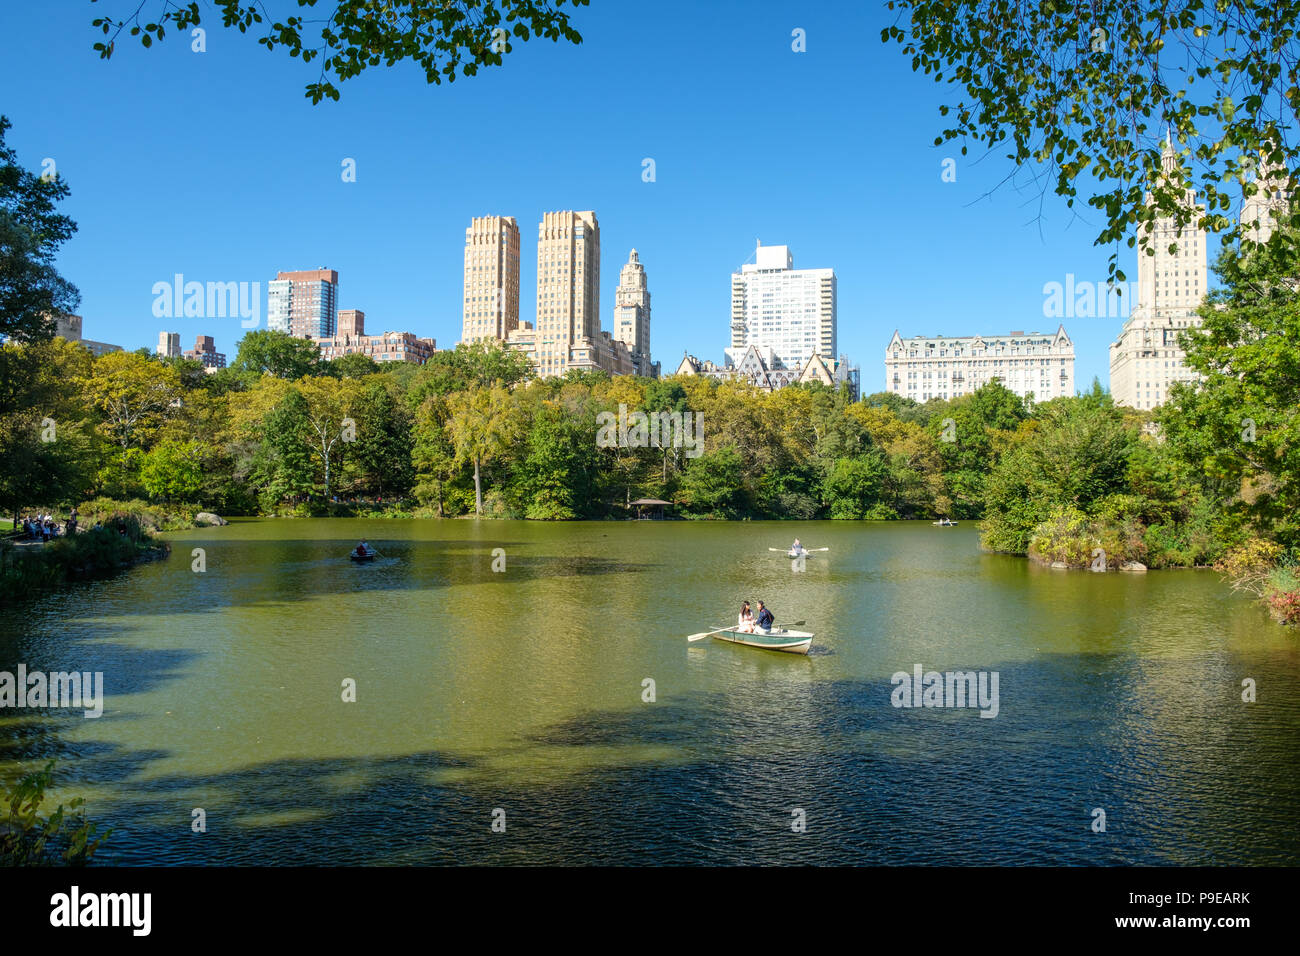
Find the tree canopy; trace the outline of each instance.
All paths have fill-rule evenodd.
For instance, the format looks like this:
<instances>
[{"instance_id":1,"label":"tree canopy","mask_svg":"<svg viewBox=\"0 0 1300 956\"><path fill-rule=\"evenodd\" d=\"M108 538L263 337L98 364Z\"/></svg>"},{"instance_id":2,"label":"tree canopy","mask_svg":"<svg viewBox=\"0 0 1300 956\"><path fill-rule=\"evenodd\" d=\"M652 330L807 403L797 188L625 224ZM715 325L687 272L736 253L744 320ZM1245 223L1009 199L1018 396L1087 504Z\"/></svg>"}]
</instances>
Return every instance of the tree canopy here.
<instances>
[{"instance_id":1,"label":"tree canopy","mask_svg":"<svg viewBox=\"0 0 1300 956\"><path fill-rule=\"evenodd\" d=\"M1073 204L1080 195L1104 217L1097 244L1146 242L1156 218L1169 215L1185 226L1195 214L1182 200L1188 187L1195 189L1206 208L1199 221L1208 230L1234 235L1238 224L1229 211L1239 186L1253 195L1261 164L1289 171L1294 186L1299 165L1295 129L1300 96L1299 0L886 0L899 19L881 32L883 42L897 42L915 70L962 89L964 96L939 108L950 123L935 139L936 146L956 140L965 156L972 142L1006 152L1006 157ZM1160 156L1169 130L1179 156L1174 175L1163 177ZM1111 276L1122 280L1117 248L1110 258Z\"/></svg>"},{"instance_id":2,"label":"tree canopy","mask_svg":"<svg viewBox=\"0 0 1300 956\"><path fill-rule=\"evenodd\" d=\"M79 294L76 288L59 274L53 263L59 247L75 233L76 225L70 218L55 211L56 203L69 195L67 183L52 169L37 175L19 165L15 151L5 144L5 132L12 126L7 118L0 114L0 336L26 340L52 336L54 331L52 317L57 313L74 312L79 303Z\"/></svg>"},{"instance_id":3,"label":"tree canopy","mask_svg":"<svg viewBox=\"0 0 1300 956\"><path fill-rule=\"evenodd\" d=\"M314 103L340 97L338 84L382 63L388 66L410 59L423 69L429 85L477 74L480 67L501 65L514 47L513 40L527 41L533 36L578 44L583 38L571 24L564 5L585 6L589 0L332 0L330 14L320 17L289 16L275 20L260 0L213 0L223 28L260 32L257 42L270 50L282 49L305 63L320 60L319 77L306 85L306 95ZM186 32L205 22L198 1L176 3L171 0L143 0L125 17L101 16L91 22L106 38L93 46L103 60L112 57L123 31L147 48L164 39L169 29ZM296 0L299 7L315 8L320 0Z\"/></svg>"}]
</instances>

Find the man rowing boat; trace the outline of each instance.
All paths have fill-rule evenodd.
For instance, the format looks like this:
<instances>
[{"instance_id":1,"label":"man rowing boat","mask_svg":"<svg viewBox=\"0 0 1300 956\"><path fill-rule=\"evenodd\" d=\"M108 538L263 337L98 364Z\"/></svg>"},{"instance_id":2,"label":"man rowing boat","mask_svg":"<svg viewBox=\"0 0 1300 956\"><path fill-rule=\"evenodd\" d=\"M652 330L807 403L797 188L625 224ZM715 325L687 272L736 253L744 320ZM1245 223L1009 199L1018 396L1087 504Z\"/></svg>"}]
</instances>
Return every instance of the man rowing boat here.
<instances>
[{"instance_id":1,"label":"man rowing boat","mask_svg":"<svg viewBox=\"0 0 1300 956\"><path fill-rule=\"evenodd\" d=\"M371 553L368 544L365 540L362 540L355 549L354 554L359 557L364 557Z\"/></svg>"},{"instance_id":2,"label":"man rowing boat","mask_svg":"<svg viewBox=\"0 0 1300 956\"><path fill-rule=\"evenodd\" d=\"M756 627L759 632L765 634L769 634L774 622L774 617L771 611L765 606L763 601L759 600L757 604L758 612L755 622Z\"/></svg>"}]
</instances>

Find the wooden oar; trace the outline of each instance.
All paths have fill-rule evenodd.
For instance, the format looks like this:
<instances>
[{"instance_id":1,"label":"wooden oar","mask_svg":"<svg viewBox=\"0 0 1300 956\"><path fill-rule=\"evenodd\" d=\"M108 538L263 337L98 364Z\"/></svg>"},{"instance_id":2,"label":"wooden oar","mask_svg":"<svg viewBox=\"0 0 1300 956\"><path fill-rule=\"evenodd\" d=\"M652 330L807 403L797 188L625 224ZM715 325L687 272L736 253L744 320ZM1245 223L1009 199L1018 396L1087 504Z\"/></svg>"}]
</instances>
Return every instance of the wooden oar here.
<instances>
[{"instance_id":1,"label":"wooden oar","mask_svg":"<svg viewBox=\"0 0 1300 956\"><path fill-rule=\"evenodd\" d=\"M732 629L733 626L728 626L705 632L689 635L687 639L690 642L695 642L703 639L713 634ZM807 623L804 619L780 626L785 629L801 627Z\"/></svg>"}]
</instances>

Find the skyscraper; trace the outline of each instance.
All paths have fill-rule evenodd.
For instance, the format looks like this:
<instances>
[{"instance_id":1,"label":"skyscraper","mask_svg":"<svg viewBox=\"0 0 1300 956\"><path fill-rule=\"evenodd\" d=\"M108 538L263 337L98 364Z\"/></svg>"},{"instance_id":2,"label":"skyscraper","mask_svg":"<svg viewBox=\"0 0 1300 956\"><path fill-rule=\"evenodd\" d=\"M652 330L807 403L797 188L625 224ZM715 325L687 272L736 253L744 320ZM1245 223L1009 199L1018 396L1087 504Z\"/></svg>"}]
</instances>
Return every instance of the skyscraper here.
<instances>
[{"instance_id":1,"label":"skyscraper","mask_svg":"<svg viewBox=\"0 0 1300 956\"><path fill-rule=\"evenodd\" d=\"M626 344L637 375L654 377L650 349L650 298L644 266L640 263L637 252L633 249L626 264L621 268L619 285L616 291L614 314L614 338Z\"/></svg>"},{"instance_id":2,"label":"skyscraper","mask_svg":"<svg viewBox=\"0 0 1300 956\"><path fill-rule=\"evenodd\" d=\"M1286 167L1261 161L1259 174L1255 180L1256 192L1251 196L1243 198L1240 220L1243 238L1248 238L1260 243L1267 243L1276 227L1278 218L1287 214L1290 203L1289 177Z\"/></svg>"},{"instance_id":3,"label":"skyscraper","mask_svg":"<svg viewBox=\"0 0 1300 956\"><path fill-rule=\"evenodd\" d=\"M158 340L157 353L160 357L167 358L180 357L182 353L179 333L163 331L160 331Z\"/></svg>"},{"instance_id":4,"label":"skyscraper","mask_svg":"<svg viewBox=\"0 0 1300 956\"><path fill-rule=\"evenodd\" d=\"M521 328L511 338L511 345L529 354L540 377L562 375L570 368L601 368L602 346L599 318L599 225L593 211L557 211L544 214L538 237L537 315L535 328Z\"/></svg>"},{"instance_id":5,"label":"skyscraper","mask_svg":"<svg viewBox=\"0 0 1300 956\"><path fill-rule=\"evenodd\" d=\"M488 216L473 218L470 227L466 229L464 259L464 288L462 341L468 343L484 339L504 341L519 325L520 265L520 237L516 220L512 217Z\"/></svg>"},{"instance_id":6,"label":"skyscraper","mask_svg":"<svg viewBox=\"0 0 1300 956\"><path fill-rule=\"evenodd\" d=\"M286 272L278 272L276 279L268 283L268 328L299 337L329 337L335 334L338 296L338 272L323 268L317 270Z\"/></svg>"},{"instance_id":7,"label":"skyscraper","mask_svg":"<svg viewBox=\"0 0 1300 956\"><path fill-rule=\"evenodd\" d=\"M1206 294L1208 285L1206 232L1197 223L1205 208L1196 204L1194 190L1187 189L1183 201L1192 211L1192 219L1180 232L1173 216L1156 218L1147 243L1153 254L1139 248L1137 300L1116 341L1110 345L1110 386L1114 402L1143 410L1157 407L1168 398L1168 389L1176 382L1194 380L1195 374L1184 365L1185 354L1178 343L1179 333L1202 322L1195 311ZM1171 176L1178 163L1168 132L1162 156L1163 175ZM1153 200L1150 191L1145 198L1149 205Z\"/></svg>"},{"instance_id":8,"label":"skyscraper","mask_svg":"<svg viewBox=\"0 0 1300 956\"><path fill-rule=\"evenodd\" d=\"M744 264L732 279L731 350L742 350L751 345L771 348L783 365L791 369L802 369L813 353L834 361L837 350L836 278L833 269L794 270L792 254L785 245L763 247L760 243L756 250L754 264Z\"/></svg>"}]
</instances>

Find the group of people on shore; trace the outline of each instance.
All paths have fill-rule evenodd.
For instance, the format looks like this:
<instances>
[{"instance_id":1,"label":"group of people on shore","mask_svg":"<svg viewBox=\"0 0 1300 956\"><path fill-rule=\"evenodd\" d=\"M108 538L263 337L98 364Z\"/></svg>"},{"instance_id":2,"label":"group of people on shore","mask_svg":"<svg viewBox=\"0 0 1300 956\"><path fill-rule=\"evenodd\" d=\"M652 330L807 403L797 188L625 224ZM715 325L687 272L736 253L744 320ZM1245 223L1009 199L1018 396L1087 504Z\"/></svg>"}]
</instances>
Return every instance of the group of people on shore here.
<instances>
[{"instance_id":1,"label":"group of people on shore","mask_svg":"<svg viewBox=\"0 0 1300 956\"><path fill-rule=\"evenodd\" d=\"M40 513L22 516L14 526L20 538L34 541L47 542L57 537L75 535L79 530L79 521L77 509L73 508L66 519L62 523L51 513ZM102 527L101 523L97 521L94 526L95 530ZM122 534L126 533L125 527L118 527Z\"/></svg>"},{"instance_id":2,"label":"group of people on shore","mask_svg":"<svg viewBox=\"0 0 1300 956\"><path fill-rule=\"evenodd\" d=\"M23 516L20 522L14 527L21 532L22 537L32 540L46 542L63 534L75 534L77 529L77 513L74 508L66 520L61 526L57 518L48 513Z\"/></svg>"},{"instance_id":3,"label":"group of people on shore","mask_svg":"<svg viewBox=\"0 0 1300 956\"><path fill-rule=\"evenodd\" d=\"M738 617L738 630L747 633L758 633L769 634L774 622L774 617L770 609L760 599L757 603L757 614L752 610L749 601L744 601Z\"/></svg>"}]
</instances>

